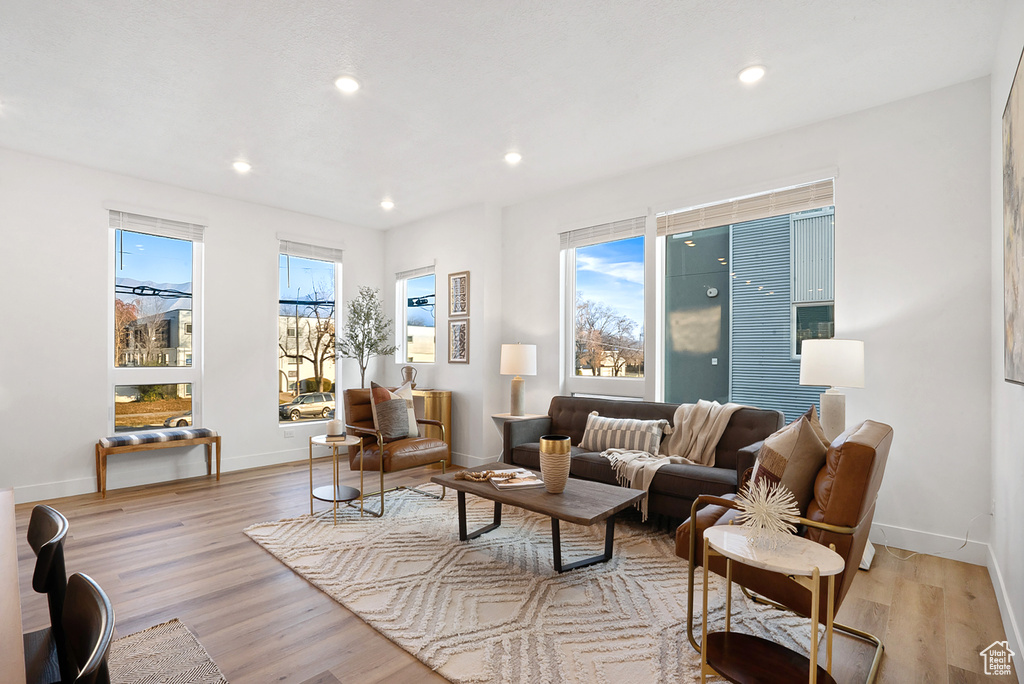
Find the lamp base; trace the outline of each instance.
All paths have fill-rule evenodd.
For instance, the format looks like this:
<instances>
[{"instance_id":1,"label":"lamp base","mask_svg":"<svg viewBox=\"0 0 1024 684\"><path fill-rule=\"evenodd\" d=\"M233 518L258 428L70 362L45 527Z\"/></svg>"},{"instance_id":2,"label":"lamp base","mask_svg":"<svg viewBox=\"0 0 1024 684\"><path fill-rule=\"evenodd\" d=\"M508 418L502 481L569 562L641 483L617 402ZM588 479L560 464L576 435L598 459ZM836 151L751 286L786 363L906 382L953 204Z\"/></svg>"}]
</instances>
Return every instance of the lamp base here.
<instances>
[{"instance_id":1,"label":"lamp base","mask_svg":"<svg viewBox=\"0 0 1024 684\"><path fill-rule=\"evenodd\" d=\"M511 403L510 414L513 416L521 416L525 415L525 382L523 378L517 375L511 380Z\"/></svg>"},{"instance_id":2,"label":"lamp base","mask_svg":"<svg viewBox=\"0 0 1024 684\"><path fill-rule=\"evenodd\" d=\"M845 429L845 395L833 388L820 395L821 416L820 420L825 437L832 443Z\"/></svg>"}]
</instances>

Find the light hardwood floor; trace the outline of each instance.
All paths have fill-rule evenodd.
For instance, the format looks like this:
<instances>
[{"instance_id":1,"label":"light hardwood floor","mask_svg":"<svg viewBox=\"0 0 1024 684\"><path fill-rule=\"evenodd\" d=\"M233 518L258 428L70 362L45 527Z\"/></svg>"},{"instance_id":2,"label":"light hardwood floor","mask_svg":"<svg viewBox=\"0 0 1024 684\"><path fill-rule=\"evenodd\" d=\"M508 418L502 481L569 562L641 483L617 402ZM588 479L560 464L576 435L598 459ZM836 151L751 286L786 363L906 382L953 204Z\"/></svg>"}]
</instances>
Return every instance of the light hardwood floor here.
<instances>
[{"instance_id":1,"label":"light hardwood floor","mask_svg":"<svg viewBox=\"0 0 1024 684\"><path fill-rule=\"evenodd\" d=\"M108 492L106 500L91 493L48 502L69 517L71 531L66 546L68 572L84 571L105 587L115 607L117 635L124 635L176 617L192 629L231 682L361 683L446 681L295 574L245 536L241 531L250 524L309 513L307 462L225 473L219 483L206 477ZM872 571L859 573L837 619L879 635L887 644L879 681L944 683L1014 681L984 676L979 650L1004 636L993 589L985 568L929 556L917 556L902 563L879 547ZM30 589L34 557L25 539L32 503L17 506L23 626L27 632L47 625L46 599ZM839 682L861 682L870 659L869 648L837 635L834 672ZM387 484L414 484L428 480L431 473L421 469L389 476ZM319 484L329 481L330 459L317 459L314 472ZM358 475L342 468L344 482L358 485Z\"/></svg>"}]
</instances>

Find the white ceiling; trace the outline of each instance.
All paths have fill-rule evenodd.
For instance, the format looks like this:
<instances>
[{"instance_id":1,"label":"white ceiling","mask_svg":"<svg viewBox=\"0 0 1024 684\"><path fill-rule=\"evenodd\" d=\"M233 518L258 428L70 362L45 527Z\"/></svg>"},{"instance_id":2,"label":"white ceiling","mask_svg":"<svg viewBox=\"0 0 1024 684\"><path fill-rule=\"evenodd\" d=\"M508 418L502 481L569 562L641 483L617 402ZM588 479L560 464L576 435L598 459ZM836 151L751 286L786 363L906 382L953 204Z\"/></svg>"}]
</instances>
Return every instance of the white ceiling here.
<instances>
[{"instance_id":1,"label":"white ceiling","mask_svg":"<svg viewBox=\"0 0 1024 684\"><path fill-rule=\"evenodd\" d=\"M921 93L989 74L1004 7L1003 0L543 0L235 0L156 2L132 0L3 0L0 15L0 146L202 191L335 219L356 226L385 228L475 202L511 202ZM739 69L756 62L768 66L766 79L752 88L738 83ZM358 76L364 87L354 96L343 96L332 84L342 72ZM240 177L230 167L239 156L254 164L251 174ZM523 153L522 164L509 168L501 158L512 147ZM385 194L398 205L390 214L378 206Z\"/></svg>"}]
</instances>

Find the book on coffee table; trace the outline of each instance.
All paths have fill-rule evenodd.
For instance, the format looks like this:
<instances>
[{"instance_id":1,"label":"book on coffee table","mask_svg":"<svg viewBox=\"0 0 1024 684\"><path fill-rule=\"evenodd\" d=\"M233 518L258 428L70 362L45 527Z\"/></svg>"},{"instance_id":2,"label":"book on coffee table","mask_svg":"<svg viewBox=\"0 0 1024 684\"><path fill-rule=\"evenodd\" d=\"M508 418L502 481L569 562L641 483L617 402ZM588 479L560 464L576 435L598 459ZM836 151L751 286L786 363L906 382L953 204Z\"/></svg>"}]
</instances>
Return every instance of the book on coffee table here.
<instances>
[{"instance_id":1,"label":"book on coffee table","mask_svg":"<svg viewBox=\"0 0 1024 684\"><path fill-rule=\"evenodd\" d=\"M504 490L509 489L521 489L537 487L541 487L544 485L543 481L537 473L529 470L521 469L496 470L489 481L498 489Z\"/></svg>"}]
</instances>

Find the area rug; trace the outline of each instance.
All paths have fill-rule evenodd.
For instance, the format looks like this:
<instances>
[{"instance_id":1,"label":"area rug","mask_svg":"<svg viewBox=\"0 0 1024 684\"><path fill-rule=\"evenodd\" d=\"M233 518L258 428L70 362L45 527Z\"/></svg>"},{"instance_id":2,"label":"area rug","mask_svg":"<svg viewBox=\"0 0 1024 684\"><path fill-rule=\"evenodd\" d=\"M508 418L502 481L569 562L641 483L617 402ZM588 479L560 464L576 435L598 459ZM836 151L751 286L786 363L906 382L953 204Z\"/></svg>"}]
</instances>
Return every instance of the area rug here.
<instances>
[{"instance_id":1,"label":"area rug","mask_svg":"<svg viewBox=\"0 0 1024 684\"><path fill-rule=\"evenodd\" d=\"M618 522L612 561L558 575L553 568L550 518L504 506L501 527L466 543L458 540L456 498L453 491L441 502L405 490L388 496L386 516L378 519L345 510L334 527L330 514L301 517L253 525L244 532L279 560L441 675L455 683L557 684L633 684L699 681L699 655L689 646L686 633L687 564L674 553L674 538L637 522ZM750 602L738 591L733 592L733 629L770 638L806 655L810 636L809 621ZM604 525L584 527L562 522L563 563L598 554L603 547ZM709 609L711 629L724 628L724 580L712 573ZM491 522L493 503L467 495L469 530ZM697 576L695 630L700 630L701 576Z\"/></svg>"},{"instance_id":2,"label":"area rug","mask_svg":"<svg viewBox=\"0 0 1024 684\"><path fill-rule=\"evenodd\" d=\"M111 682L123 684L218 684L227 682L207 652L187 627L175 618L170 621L118 639L112 643L108 659Z\"/></svg>"}]
</instances>

